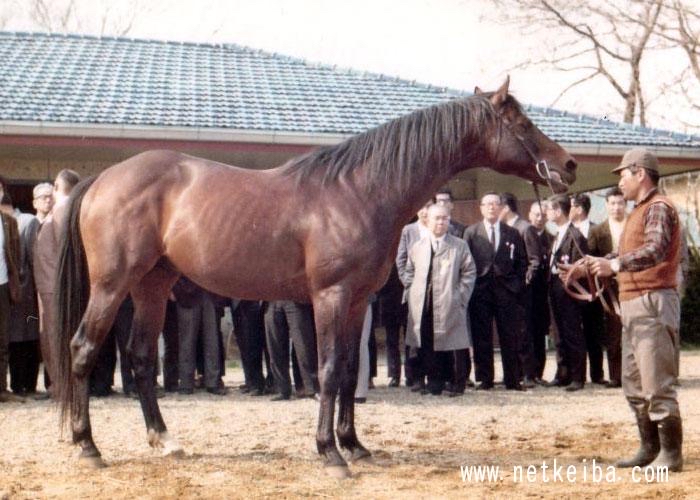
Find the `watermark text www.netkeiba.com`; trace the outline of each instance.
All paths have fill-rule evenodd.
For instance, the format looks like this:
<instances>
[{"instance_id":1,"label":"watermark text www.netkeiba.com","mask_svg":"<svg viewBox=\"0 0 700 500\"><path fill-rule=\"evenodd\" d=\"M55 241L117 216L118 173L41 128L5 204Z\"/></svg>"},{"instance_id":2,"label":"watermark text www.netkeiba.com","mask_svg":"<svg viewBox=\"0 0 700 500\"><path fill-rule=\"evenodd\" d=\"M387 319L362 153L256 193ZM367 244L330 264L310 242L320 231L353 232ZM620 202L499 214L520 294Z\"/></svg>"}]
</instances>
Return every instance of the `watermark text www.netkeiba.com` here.
<instances>
[{"instance_id":1,"label":"watermark text www.netkeiba.com","mask_svg":"<svg viewBox=\"0 0 700 500\"><path fill-rule=\"evenodd\" d=\"M589 462L586 458L578 465L560 463L555 459L536 464L524 465L514 465L508 470L497 465L460 465L460 474L462 482L469 483L492 483L510 481L517 483L613 483L624 481L629 481L633 483L664 483L669 481L668 467L634 467L630 469L618 469L612 465L599 464L594 458Z\"/></svg>"}]
</instances>

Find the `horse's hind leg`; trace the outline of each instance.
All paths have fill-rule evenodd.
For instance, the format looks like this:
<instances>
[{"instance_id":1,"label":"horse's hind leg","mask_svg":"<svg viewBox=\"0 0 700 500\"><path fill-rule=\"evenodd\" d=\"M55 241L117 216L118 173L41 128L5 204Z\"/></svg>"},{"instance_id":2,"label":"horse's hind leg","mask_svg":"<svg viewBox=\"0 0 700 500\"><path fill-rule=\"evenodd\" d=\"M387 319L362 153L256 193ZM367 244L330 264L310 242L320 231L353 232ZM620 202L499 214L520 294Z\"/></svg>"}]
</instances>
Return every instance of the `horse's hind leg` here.
<instances>
[{"instance_id":1,"label":"horse's hind leg","mask_svg":"<svg viewBox=\"0 0 700 500\"><path fill-rule=\"evenodd\" d=\"M157 361L157 340L163 326L167 297L177 276L174 272L158 266L153 269L132 289L131 293L134 304L134 316L128 350L134 368L136 385L147 429L149 444L155 448L162 448L165 455L178 455L182 453L182 447L169 436L158 405L154 385Z\"/></svg>"},{"instance_id":2,"label":"horse's hind leg","mask_svg":"<svg viewBox=\"0 0 700 500\"><path fill-rule=\"evenodd\" d=\"M345 358L345 365L341 371L339 395L339 412L336 432L340 446L349 451L351 455L350 460L354 462L370 458L371 454L359 441L357 437L354 422L354 399L357 383L358 374L360 341L366 310L366 303L352 309L348 319L347 328L344 333L346 337L344 344L348 346L347 358Z\"/></svg>"},{"instance_id":3,"label":"horse's hind leg","mask_svg":"<svg viewBox=\"0 0 700 500\"><path fill-rule=\"evenodd\" d=\"M113 293L109 293L99 287L95 287L92 291L85 312L77 330L70 343L72 364L71 368L72 384L71 425L73 442L81 447L80 460L84 464L95 467L104 466L100 453L93 440L89 415L89 377L94 365L101 346L113 322L121 301L121 297Z\"/></svg>"}]
</instances>

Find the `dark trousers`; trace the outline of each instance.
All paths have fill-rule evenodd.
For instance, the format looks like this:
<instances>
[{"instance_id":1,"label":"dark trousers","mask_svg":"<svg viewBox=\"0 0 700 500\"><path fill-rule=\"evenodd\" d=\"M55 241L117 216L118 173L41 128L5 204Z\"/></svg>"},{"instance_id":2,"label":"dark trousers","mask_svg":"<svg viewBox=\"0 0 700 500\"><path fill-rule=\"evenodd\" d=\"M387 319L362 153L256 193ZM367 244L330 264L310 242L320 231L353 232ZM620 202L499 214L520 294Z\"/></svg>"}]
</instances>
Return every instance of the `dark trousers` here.
<instances>
[{"instance_id":1,"label":"dark trousers","mask_svg":"<svg viewBox=\"0 0 700 500\"><path fill-rule=\"evenodd\" d=\"M469 349L461 349L459 350L449 351L449 379L451 383L453 392L464 392L468 376L468 372L471 368Z\"/></svg>"},{"instance_id":2,"label":"dark trousers","mask_svg":"<svg viewBox=\"0 0 700 500\"><path fill-rule=\"evenodd\" d=\"M2 284L0 287L0 392L7 391L7 378L9 359L9 327L10 305L9 284ZM4 250L0 246L0 251Z\"/></svg>"},{"instance_id":3,"label":"dark trousers","mask_svg":"<svg viewBox=\"0 0 700 500\"><path fill-rule=\"evenodd\" d=\"M520 312L520 316L523 320L519 322L517 326L518 340L518 355L521 371L519 374L519 379L526 378L532 379L536 378L536 362L534 350L534 342L531 327L530 329L532 310L532 289L527 285L519 301Z\"/></svg>"},{"instance_id":4,"label":"dark trousers","mask_svg":"<svg viewBox=\"0 0 700 500\"><path fill-rule=\"evenodd\" d=\"M115 330L111 329L106 336L97 356L96 361L90 376L90 394L96 396L108 396L112 391L112 387L114 383L114 372L116 367L117 355L115 335Z\"/></svg>"},{"instance_id":5,"label":"dark trousers","mask_svg":"<svg viewBox=\"0 0 700 500\"><path fill-rule=\"evenodd\" d=\"M606 348L610 382L618 384L621 382L621 356L622 352L621 345L621 339L622 325L619 316L613 314L605 313L605 337L604 341Z\"/></svg>"},{"instance_id":6,"label":"dark trousers","mask_svg":"<svg viewBox=\"0 0 700 500\"><path fill-rule=\"evenodd\" d=\"M232 317L235 335L241 357L241 362L244 373L245 383L250 389L262 391L265 386L265 379L263 373L263 356L265 344L265 335L263 313L260 303L256 301L241 300L234 310L232 306Z\"/></svg>"},{"instance_id":7,"label":"dark trousers","mask_svg":"<svg viewBox=\"0 0 700 500\"><path fill-rule=\"evenodd\" d=\"M553 277L550 281L550 295L552 311L558 334L557 345L559 364L556 377L565 382L585 382L585 363L586 349L584 336L582 328L582 323L580 302L574 299L567 294L561 281L558 277Z\"/></svg>"},{"instance_id":8,"label":"dark trousers","mask_svg":"<svg viewBox=\"0 0 700 500\"><path fill-rule=\"evenodd\" d=\"M504 376L504 384L509 388L517 386L520 370L518 356L519 329L522 321L521 312L517 297L511 291L491 282L477 287L470 301L469 309L474 349L474 359L476 380L488 384L494 384L494 360L493 325L494 319L499 338Z\"/></svg>"},{"instance_id":9,"label":"dark trousers","mask_svg":"<svg viewBox=\"0 0 700 500\"><path fill-rule=\"evenodd\" d=\"M582 308L582 324L589 364L589 374L592 382L599 382L604 380L603 363L603 337L604 333L603 312L603 308L598 300L593 302L584 302L581 304Z\"/></svg>"},{"instance_id":10,"label":"dark trousers","mask_svg":"<svg viewBox=\"0 0 700 500\"><path fill-rule=\"evenodd\" d=\"M417 350L420 379L427 378L427 384L426 388L433 394L439 394L444 390L446 382L451 381L450 370L452 364L451 351L434 351L434 342L433 319L432 312L429 308L425 308L425 311L421 319L420 331L421 339L421 346Z\"/></svg>"},{"instance_id":11,"label":"dark trousers","mask_svg":"<svg viewBox=\"0 0 700 500\"><path fill-rule=\"evenodd\" d=\"M270 356L272 373L279 394L286 397L291 396L290 363L290 340L294 347L303 384L307 392L319 392L319 387L317 373L317 356L315 334L311 306L290 301L275 301L269 303L265 315L265 328L267 345Z\"/></svg>"},{"instance_id":12,"label":"dark trousers","mask_svg":"<svg viewBox=\"0 0 700 500\"><path fill-rule=\"evenodd\" d=\"M530 287L531 291L529 299L529 313L527 317L529 336L532 342L533 350L533 363L531 377L541 379L543 375L546 361L546 338L548 334L550 325L550 312L547 283L543 280L539 280L532 283Z\"/></svg>"},{"instance_id":13,"label":"dark trousers","mask_svg":"<svg viewBox=\"0 0 700 500\"><path fill-rule=\"evenodd\" d=\"M110 393L114 384L114 376L117 360L117 347L119 350L120 368L123 386L125 393L134 392L136 388L134 380L133 367L128 351L128 344L130 339L133 316L133 303L128 296L118 310L112 327L107 335L98 355L96 362L90 377L90 390L93 395L104 396Z\"/></svg>"},{"instance_id":14,"label":"dark trousers","mask_svg":"<svg viewBox=\"0 0 700 500\"><path fill-rule=\"evenodd\" d=\"M166 306L165 319L163 329L164 354L163 361L163 381L164 391L173 392L178 390L179 386L178 351L178 344L179 340L178 331L178 325L177 306L176 302L168 300Z\"/></svg>"},{"instance_id":15,"label":"dark trousers","mask_svg":"<svg viewBox=\"0 0 700 500\"><path fill-rule=\"evenodd\" d=\"M9 343L9 358L10 386L13 392L22 394L36 392L40 361L39 340L15 342Z\"/></svg>"},{"instance_id":16,"label":"dark trousers","mask_svg":"<svg viewBox=\"0 0 700 500\"><path fill-rule=\"evenodd\" d=\"M197 353L197 341L201 336L204 363L203 370L204 384L206 388L215 388L219 385L220 377L220 342L218 336L218 328L216 324L216 314L214 302L208 294L204 294L199 302L190 308L179 306L178 311L179 341L178 351L179 363L179 373L180 389L194 389L194 383Z\"/></svg>"},{"instance_id":17,"label":"dark trousers","mask_svg":"<svg viewBox=\"0 0 700 500\"><path fill-rule=\"evenodd\" d=\"M386 332L386 346L387 368L387 374L389 378L401 379L401 373L400 332L403 325L405 333L406 307L400 303L401 297L399 293L398 300L393 296L380 297L381 316Z\"/></svg>"}]
</instances>

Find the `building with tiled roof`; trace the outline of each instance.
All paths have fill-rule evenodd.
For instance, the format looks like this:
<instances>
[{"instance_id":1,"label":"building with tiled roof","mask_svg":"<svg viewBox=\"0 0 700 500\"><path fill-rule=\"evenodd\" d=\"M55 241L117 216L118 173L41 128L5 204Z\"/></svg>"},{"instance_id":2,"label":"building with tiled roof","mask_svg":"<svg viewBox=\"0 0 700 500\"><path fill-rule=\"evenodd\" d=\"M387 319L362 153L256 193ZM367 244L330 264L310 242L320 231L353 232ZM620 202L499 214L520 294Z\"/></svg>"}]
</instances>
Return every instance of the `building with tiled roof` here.
<instances>
[{"instance_id":1,"label":"building with tiled roof","mask_svg":"<svg viewBox=\"0 0 700 500\"><path fill-rule=\"evenodd\" d=\"M61 168L70 167L88 174L148 148L169 148L250 168L270 168L316 145L333 143L416 109L468 94L464 92L421 84L382 75L340 69L230 44L202 44L56 34L0 32L0 172L20 185L50 178ZM591 189L612 183L614 178L606 173L624 151L635 144L653 148L662 159L665 174L700 168L700 137L639 127L587 116L525 105L530 118L547 134L575 155L581 165L575 190ZM502 178L490 171L466 171L454 184L461 198L470 198L485 185L518 192L512 178ZM517 95L518 80L510 84Z\"/></svg>"}]
</instances>

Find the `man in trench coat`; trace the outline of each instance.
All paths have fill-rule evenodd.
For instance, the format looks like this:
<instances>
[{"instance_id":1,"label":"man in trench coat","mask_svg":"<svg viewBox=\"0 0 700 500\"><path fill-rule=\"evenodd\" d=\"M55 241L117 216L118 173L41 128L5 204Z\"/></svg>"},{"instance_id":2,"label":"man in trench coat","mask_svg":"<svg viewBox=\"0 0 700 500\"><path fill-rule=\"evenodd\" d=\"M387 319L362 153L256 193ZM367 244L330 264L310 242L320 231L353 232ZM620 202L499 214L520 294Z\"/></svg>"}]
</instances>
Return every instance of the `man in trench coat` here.
<instances>
[{"instance_id":1,"label":"man in trench coat","mask_svg":"<svg viewBox=\"0 0 700 500\"><path fill-rule=\"evenodd\" d=\"M466 242L447 233L449 225L449 210L442 205L431 205L428 214L428 227L431 233L417 242L409 249L404 284L408 291L409 314L406 342L419 357L420 378L427 377L428 385L424 393L439 394L447 387L450 397L463 394L466 383L466 360L467 350L471 345L471 338L466 319L466 309L473 290L476 278L476 267Z\"/></svg>"}]
</instances>

